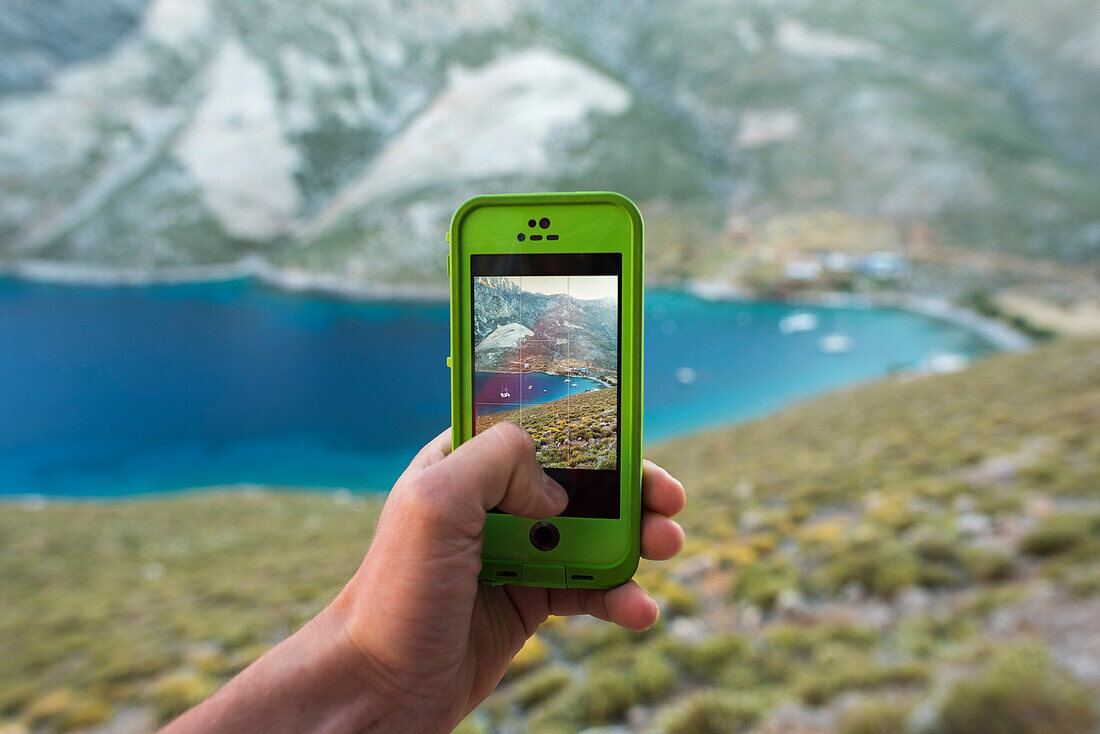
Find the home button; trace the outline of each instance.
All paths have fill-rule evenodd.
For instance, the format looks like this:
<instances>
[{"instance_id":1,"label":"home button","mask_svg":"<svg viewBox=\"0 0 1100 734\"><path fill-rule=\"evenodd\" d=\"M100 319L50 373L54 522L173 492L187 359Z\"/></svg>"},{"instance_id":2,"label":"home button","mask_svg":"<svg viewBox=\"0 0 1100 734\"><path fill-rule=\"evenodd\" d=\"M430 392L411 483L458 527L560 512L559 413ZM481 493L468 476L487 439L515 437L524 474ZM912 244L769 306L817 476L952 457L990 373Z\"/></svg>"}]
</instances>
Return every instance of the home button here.
<instances>
[{"instance_id":1,"label":"home button","mask_svg":"<svg viewBox=\"0 0 1100 734\"><path fill-rule=\"evenodd\" d=\"M553 549L558 545L560 538L559 531L555 525L546 521L540 521L532 526L529 536L532 544L536 549L543 551L549 551Z\"/></svg>"}]
</instances>

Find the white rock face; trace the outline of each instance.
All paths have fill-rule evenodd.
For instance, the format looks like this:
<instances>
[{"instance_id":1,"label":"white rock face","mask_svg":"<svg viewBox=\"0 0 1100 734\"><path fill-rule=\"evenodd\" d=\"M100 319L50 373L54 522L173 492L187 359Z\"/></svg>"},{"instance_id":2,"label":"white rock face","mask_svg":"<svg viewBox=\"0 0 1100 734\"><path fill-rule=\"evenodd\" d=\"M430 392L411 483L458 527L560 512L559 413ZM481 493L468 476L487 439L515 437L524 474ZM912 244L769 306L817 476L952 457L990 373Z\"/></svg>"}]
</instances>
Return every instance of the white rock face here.
<instances>
[{"instance_id":1,"label":"white rock face","mask_svg":"<svg viewBox=\"0 0 1100 734\"><path fill-rule=\"evenodd\" d=\"M780 23L776 37L780 47L793 54L806 57L830 59L845 59L876 60L882 57L882 48L876 43L859 38L844 36L811 28L796 20L787 18Z\"/></svg>"},{"instance_id":2,"label":"white rock face","mask_svg":"<svg viewBox=\"0 0 1100 734\"><path fill-rule=\"evenodd\" d=\"M310 235L319 232L345 212L378 197L395 194L432 183L469 181L518 173L536 175L547 171L551 163L546 152L555 134L568 130L573 141L589 112L618 115L630 108L632 95L622 85L574 59L549 49L533 49L505 55L476 70L452 69L447 86L371 164L363 176L324 210L309 228Z\"/></svg>"},{"instance_id":3,"label":"white rock face","mask_svg":"<svg viewBox=\"0 0 1100 734\"><path fill-rule=\"evenodd\" d=\"M499 327L492 332L475 347L475 352L481 352L493 350L512 349L517 348L528 336L532 336L534 332L518 323L510 323Z\"/></svg>"},{"instance_id":4,"label":"white rock face","mask_svg":"<svg viewBox=\"0 0 1100 734\"><path fill-rule=\"evenodd\" d=\"M190 125L174 147L174 154L198 182L204 203L230 235L244 239L265 240L290 230L302 204L302 198L293 176L299 164L298 151L286 140L279 120L275 85L265 68L235 41L229 41L222 48L208 70L209 88Z\"/></svg>"},{"instance_id":5,"label":"white rock face","mask_svg":"<svg viewBox=\"0 0 1100 734\"><path fill-rule=\"evenodd\" d=\"M787 140L796 136L802 129L802 118L795 110L748 110L742 116L737 137L737 146L744 148L755 148L769 143Z\"/></svg>"},{"instance_id":6,"label":"white rock face","mask_svg":"<svg viewBox=\"0 0 1100 734\"><path fill-rule=\"evenodd\" d=\"M343 23L334 23L321 12L319 17L310 19L317 31L327 34L333 41L333 56L326 59L289 44L280 49L280 63L283 80L282 98L284 123L291 134L314 130L319 125L318 112L333 116L349 127L372 125L383 127L396 123L389 116L409 113L404 104L414 104L413 110L423 104L419 90L409 92L410 101L380 105L374 96L371 86L377 82L362 44L368 44L371 50L399 59L403 51L398 39L388 38L380 43L374 38L360 39Z\"/></svg>"},{"instance_id":7,"label":"white rock face","mask_svg":"<svg viewBox=\"0 0 1100 734\"><path fill-rule=\"evenodd\" d=\"M148 37L170 46L177 47L200 37L207 29L210 18L210 10L207 0L154 0L147 8L143 24L143 30Z\"/></svg>"},{"instance_id":8,"label":"white rock face","mask_svg":"<svg viewBox=\"0 0 1100 734\"><path fill-rule=\"evenodd\" d=\"M137 42L125 41L113 52L90 62L65 68L53 77L51 86L41 93L0 96L0 226L13 225L22 232L12 240L11 250L18 253L32 252L81 217L114 191L115 182L127 181L127 171L160 140L165 128L165 116L134 90L150 82L148 58ZM125 133L110 138L106 130L121 130Z\"/></svg>"}]
</instances>

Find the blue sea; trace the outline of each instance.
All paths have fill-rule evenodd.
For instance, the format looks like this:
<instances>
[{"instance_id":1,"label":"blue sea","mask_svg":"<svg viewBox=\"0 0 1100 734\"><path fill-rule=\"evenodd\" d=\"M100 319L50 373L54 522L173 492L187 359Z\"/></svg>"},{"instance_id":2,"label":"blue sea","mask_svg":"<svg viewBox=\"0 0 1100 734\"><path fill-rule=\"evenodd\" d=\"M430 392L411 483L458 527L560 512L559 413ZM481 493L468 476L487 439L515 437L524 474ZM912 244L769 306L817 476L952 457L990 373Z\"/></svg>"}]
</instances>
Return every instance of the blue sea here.
<instances>
[{"instance_id":1,"label":"blue sea","mask_svg":"<svg viewBox=\"0 0 1100 734\"><path fill-rule=\"evenodd\" d=\"M524 405L534 405L561 399L576 394L608 387L600 381L583 377L555 375L539 372L531 372L520 374L475 372L475 398L479 415L515 410Z\"/></svg>"},{"instance_id":2,"label":"blue sea","mask_svg":"<svg viewBox=\"0 0 1100 734\"><path fill-rule=\"evenodd\" d=\"M388 488L418 448L449 425L448 312L445 303L362 303L278 292L246 280L198 284L107 288L66 286L0 279L0 494L102 497L244 483L365 490ZM656 291L647 293L645 351L645 438L651 442L764 414L801 398L912 367L936 353L949 352L976 358L992 348L968 331L904 312L884 309L805 308L775 303L710 302L680 292ZM815 314L816 330L783 334L778 323L796 311ZM819 340L830 332L848 337L850 352L822 352Z\"/></svg>"}]
</instances>

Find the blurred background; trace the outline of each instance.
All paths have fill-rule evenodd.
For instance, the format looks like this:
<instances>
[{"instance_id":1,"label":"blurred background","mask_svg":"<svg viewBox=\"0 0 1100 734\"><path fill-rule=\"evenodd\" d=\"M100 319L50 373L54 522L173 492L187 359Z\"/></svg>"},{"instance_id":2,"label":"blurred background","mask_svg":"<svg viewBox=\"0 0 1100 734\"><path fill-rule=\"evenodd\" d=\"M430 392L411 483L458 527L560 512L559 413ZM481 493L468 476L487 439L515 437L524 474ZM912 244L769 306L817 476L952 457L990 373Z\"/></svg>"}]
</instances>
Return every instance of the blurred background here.
<instances>
[{"instance_id":1,"label":"blurred background","mask_svg":"<svg viewBox=\"0 0 1100 734\"><path fill-rule=\"evenodd\" d=\"M646 452L685 481L687 546L680 559L639 569L664 612L657 628L639 636L591 620L553 619L527 644L499 689L461 725L464 732L1081 733L1100 731L1100 5L1088 0L911 0L619 2L282 0L6 0L0 7L0 732L146 732L196 702L320 610L360 563L386 490L417 448L450 423L445 229L457 204L476 193L616 189L637 201L647 222Z\"/></svg>"}]
</instances>

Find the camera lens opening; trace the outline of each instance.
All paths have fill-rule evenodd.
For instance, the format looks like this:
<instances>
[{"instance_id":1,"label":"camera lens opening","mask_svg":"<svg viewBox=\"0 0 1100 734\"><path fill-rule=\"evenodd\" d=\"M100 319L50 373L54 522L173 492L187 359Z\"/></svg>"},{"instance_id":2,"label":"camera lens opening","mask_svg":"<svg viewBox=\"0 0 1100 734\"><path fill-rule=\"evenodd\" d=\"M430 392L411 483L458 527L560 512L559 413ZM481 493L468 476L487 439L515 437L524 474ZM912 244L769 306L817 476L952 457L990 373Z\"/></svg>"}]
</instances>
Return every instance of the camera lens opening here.
<instances>
[{"instance_id":1,"label":"camera lens opening","mask_svg":"<svg viewBox=\"0 0 1100 734\"><path fill-rule=\"evenodd\" d=\"M547 229L550 225L550 219L544 217L539 220L539 226L543 229Z\"/></svg>"}]
</instances>

